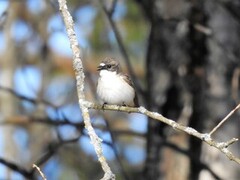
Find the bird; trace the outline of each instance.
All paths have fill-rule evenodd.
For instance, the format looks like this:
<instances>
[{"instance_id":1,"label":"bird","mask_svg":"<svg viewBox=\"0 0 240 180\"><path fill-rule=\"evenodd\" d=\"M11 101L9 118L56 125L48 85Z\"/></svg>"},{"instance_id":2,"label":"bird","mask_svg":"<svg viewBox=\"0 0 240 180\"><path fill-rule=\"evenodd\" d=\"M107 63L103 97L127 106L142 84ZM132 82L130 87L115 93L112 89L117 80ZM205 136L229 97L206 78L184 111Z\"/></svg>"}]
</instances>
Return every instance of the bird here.
<instances>
[{"instance_id":1,"label":"bird","mask_svg":"<svg viewBox=\"0 0 240 180\"><path fill-rule=\"evenodd\" d=\"M99 76L97 86L97 94L104 104L119 105L134 107L138 107L139 106L136 92L133 84L128 74L123 74L125 73L120 72L120 66L118 61L117 61L113 58L107 57L101 62L97 68L99 72Z\"/></svg>"}]
</instances>

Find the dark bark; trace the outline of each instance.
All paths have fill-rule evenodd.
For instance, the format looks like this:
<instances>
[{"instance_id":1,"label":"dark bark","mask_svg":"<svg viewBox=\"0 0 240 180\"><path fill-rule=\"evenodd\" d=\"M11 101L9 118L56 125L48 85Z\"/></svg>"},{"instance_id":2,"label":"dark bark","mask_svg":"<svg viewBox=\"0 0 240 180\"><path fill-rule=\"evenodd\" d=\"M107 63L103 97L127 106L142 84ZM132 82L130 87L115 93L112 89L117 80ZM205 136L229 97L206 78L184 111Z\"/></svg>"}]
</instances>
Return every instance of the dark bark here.
<instances>
[{"instance_id":1,"label":"dark bark","mask_svg":"<svg viewBox=\"0 0 240 180\"><path fill-rule=\"evenodd\" d=\"M189 65L188 84L192 97L193 102L192 103L193 112L189 122L189 126L194 128L203 133L206 119L208 112L206 105L206 98L205 89L207 88L206 81L206 76L205 67L207 66L206 61L207 52L206 45L206 36L201 32L197 31L194 27L195 24L200 24L204 26L206 25L207 18L204 9L204 3L201 1L193 1L191 10L189 15L190 25L189 40L190 44L190 48L189 50L191 61ZM194 158L200 161L202 147L202 141L199 140L193 137L189 137L189 148L193 154ZM190 159L190 175L189 179L198 179L199 174L202 169L201 167L197 165L193 159Z\"/></svg>"},{"instance_id":2,"label":"dark bark","mask_svg":"<svg viewBox=\"0 0 240 180\"><path fill-rule=\"evenodd\" d=\"M177 35L177 29L178 21L175 17L166 21L162 16L159 9L157 9L156 1L150 1L148 5L146 1L139 1L144 9L151 24L151 30L149 36L146 62L147 72L146 76L147 82L147 94L145 98L147 99L147 108L153 111L157 111L170 118L178 118L181 109L180 86L177 70L179 66L187 62L184 49L180 54L178 49L185 48L181 40ZM148 121L147 148L147 156L144 171L144 179L152 180L166 177L166 170L161 170L161 162L163 162L163 158L164 146L162 146L162 142L166 140L166 125L150 119Z\"/></svg>"}]
</instances>

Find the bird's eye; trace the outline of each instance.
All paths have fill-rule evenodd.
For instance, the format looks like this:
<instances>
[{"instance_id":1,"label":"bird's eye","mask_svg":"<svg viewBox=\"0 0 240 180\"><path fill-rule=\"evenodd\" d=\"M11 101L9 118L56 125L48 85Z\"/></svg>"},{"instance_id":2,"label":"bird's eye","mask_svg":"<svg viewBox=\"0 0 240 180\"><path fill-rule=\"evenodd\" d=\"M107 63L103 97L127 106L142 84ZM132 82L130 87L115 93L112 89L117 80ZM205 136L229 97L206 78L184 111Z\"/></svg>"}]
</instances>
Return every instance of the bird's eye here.
<instances>
[{"instance_id":1,"label":"bird's eye","mask_svg":"<svg viewBox=\"0 0 240 180\"><path fill-rule=\"evenodd\" d=\"M111 65L107 65L107 67L109 70L112 66Z\"/></svg>"}]
</instances>

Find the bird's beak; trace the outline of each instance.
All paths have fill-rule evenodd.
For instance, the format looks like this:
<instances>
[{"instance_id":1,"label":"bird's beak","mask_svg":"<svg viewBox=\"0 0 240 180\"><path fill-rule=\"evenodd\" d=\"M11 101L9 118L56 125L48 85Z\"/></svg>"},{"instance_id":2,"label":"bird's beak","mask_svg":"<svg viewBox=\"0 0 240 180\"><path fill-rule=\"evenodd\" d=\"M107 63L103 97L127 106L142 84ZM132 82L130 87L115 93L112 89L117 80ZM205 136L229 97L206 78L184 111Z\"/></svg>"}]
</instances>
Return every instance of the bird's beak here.
<instances>
[{"instance_id":1,"label":"bird's beak","mask_svg":"<svg viewBox=\"0 0 240 180\"><path fill-rule=\"evenodd\" d=\"M105 66L98 66L97 69L97 71L99 71L105 68L103 67Z\"/></svg>"}]
</instances>

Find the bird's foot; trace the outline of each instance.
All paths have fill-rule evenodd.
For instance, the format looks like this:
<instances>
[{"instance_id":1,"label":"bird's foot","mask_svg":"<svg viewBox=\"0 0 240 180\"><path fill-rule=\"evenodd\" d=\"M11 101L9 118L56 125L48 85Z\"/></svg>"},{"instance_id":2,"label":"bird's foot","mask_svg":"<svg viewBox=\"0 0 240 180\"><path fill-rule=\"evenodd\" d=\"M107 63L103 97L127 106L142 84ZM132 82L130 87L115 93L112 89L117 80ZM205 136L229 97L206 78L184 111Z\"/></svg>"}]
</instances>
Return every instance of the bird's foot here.
<instances>
[{"instance_id":1,"label":"bird's foot","mask_svg":"<svg viewBox=\"0 0 240 180\"><path fill-rule=\"evenodd\" d=\"M122 106L126 106L125 107L127 106L123 101Z\"/></svg>"},{"instance_id":2,"label":"bird's foot","mask_svg":"<svg viewBox=\"0 0 240 180\"><path fill-rule=\"evenodd\" d=\"M106 104L107 106L107 103L105 101L102 106L102 107L103 112Z\"/></svg>"}]
</instances>

